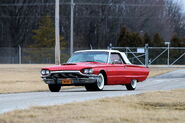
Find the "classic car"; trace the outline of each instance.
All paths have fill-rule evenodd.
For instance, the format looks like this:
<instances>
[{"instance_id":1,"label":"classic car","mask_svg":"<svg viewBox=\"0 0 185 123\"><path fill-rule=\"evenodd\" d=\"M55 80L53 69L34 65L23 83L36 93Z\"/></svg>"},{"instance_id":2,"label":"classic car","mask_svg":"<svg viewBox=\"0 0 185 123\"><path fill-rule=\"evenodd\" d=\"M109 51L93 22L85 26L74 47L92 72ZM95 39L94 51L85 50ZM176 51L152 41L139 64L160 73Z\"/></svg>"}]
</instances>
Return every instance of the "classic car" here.
<instances>
[{"instance_id":1,"label":"classic car","mask_svg":"<svg viewBox=\"0 0 185 123\"><path fill-rule=\"evenodd\" d=\"M85 86L86 90L89 91L99 91L103 90L104 86L107 85L125 85L128 91L129 90L135 90L136 88L137 83L140 82L144 81L147 77L149 73L149 69L143 66L140 66L131 64L125 53L115 50L82 50L80 51L76 51L69 59L66 63L59 65L52 66L48 67L45 67L41 69L41 76L43 80L47 85L48 83L49 90L52 92L59 92L61 88L61 86Z\"/></svg>"}]
</instances>

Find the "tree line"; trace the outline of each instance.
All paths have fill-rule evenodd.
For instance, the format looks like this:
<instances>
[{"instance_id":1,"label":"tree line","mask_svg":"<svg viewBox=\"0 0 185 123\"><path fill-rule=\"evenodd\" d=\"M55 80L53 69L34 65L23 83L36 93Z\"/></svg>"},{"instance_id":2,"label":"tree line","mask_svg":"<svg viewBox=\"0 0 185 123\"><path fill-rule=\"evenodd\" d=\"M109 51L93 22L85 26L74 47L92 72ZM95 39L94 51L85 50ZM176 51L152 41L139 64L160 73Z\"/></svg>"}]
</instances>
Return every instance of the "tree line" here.
<instances>
[{"instance_id":1,"label":"tree line","mask_svg":"<svg viewBox=\"0 0 185 123\"><path fill-rule=\"evenodd\" d=\"M165 41L165 39L158 33L155 34L151 36L146 32L145 33L143 32L134 32L130 31L125 27L124 26L121 30L119 38L118 37L118 42L117 46L124 47L142 47L146 45L144 44L147 44L151 47L165 47L165 42L170 42L170 46L173 47L185 47L185 37L181 37L176 34L172 35L171 39L169 41Z\"/></svg>"},{"instance_id":2,"label":"tree line","mask_svg":"<svg viewBox=\"0 0 185 123\"><path fill-rule=\"evenodd\" d=\"M87 49L91 45L95 48L105 48L111 43L115 46L140 46L146 43L152 46L163 46L165 41L173 41L170 43L174 46L184 46L185 23L184 15L182 12L182 7L179 0L174 1L170 0L87 0L74 0L74 43L75 49ZM39 33L35 30L45 31L40 29L41 22L43 22L43 18L46 19L45 17L50 17L51 21L50 23L54 23L54 8L55 0L0 0L0 47L17 47L20 45L23 47L39 47L38 41ZM69 48L70 42L70 0L60 0L60 33L62 37L61 42L66 42L65 48ZM46 36L42 35L39 40L42 40L45 45L39 46L42 47L54 47L54 42L52 43L44 42ZM51 34L54 35L54 34L51 30Z\"/></svg>"}]
</instances>

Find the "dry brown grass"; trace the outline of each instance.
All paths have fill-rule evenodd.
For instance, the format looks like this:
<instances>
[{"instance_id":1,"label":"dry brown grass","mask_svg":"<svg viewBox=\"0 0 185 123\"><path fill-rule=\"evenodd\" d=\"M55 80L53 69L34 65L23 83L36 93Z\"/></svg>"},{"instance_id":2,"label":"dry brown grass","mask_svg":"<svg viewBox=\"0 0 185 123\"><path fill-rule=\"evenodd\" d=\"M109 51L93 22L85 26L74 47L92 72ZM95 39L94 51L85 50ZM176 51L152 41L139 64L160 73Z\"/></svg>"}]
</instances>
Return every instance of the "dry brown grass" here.
<instances>
[{"instance_id":1,"label":"dry brown grass","mask_svg":"<svg viewBox=\"0 0 185 123\"><path fill-rule=\"evenodd\" d=\"M20 92L37 91L43 91L47 90L47 85L43 84L43 83L40 77L40 71L41 67L45 66L47 65L26 65L12 64L2 65L1 63L0 68L0 86L0 93L7 93Z\"/></svg>"},{"instance_id":2,"label":"dry brown grass","mask_svg":"<svg viewBox=\"0 0 185 123\"><path fill-rule=\"evenodd\" d=\"M151 67L149 68L150 72L149 77L153 77L159 75L173 71L181 69L185 69L181 67L159 67L161 66L157 67L153 66L155 67Z\"/></svg>"},{"instance_id":3,"label":"dry brown grass","mask_svg":"<svg viewBox=\"0 0 185 123\"><path fill-rule=\"evenodd\" d=\"M11 112L1 115L0 116L0 123L36 123L34 122L43 123L121 123L125 122L138 123L167 123L165 122L172 123L184 123L185 119L185 90L177 90L175 91L168 91L152 92L143 94L128 96L112 98L104 99L97 100L80 103L74 103L57 106L43 107L36 107L29 110L23 110Z\"/></svg>"},{"instance_id":4,"label":"dry brown grass","mask_svg":"<svg viewBox=\"0 0 185 123\"><path fill-rule=\"evenodd\" d=\"M44 83L40 77L40 71L41 67L48 66L48 65L39 64L33 65L28 64L24 65L16 64L0 64L0 93L8 93L23 92L42 91L48 91L48 86L45 84ZM150 77L154 76L171 71L178 69L181 69L179 68L167 68L151 67L150 70Z\"/></svg>"}]
</instances>

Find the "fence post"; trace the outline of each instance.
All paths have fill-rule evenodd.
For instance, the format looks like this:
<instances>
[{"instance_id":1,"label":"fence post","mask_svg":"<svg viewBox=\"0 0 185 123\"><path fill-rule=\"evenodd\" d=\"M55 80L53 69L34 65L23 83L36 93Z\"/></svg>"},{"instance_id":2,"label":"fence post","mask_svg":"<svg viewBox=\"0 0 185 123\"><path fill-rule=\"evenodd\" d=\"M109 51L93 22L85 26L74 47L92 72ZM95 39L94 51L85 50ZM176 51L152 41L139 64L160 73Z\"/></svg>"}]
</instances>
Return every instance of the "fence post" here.
<instances>
[{"instance_id":1,"label":"fence post","mask_svg":"<svg viewBox=\"0 0 185 123\"><path fill-rule=\"evenodd\" d=\"M148 44L145 44L145 66L148 67L148 60L149 62L148 58L149 56L148 49Z\"/></svg>"},{"instance_id":2,"label":"fence post","mask_svg":"<svg viewBox=\"0 0 185 123\"><path fill-rule=\"evenodd\" d=\"M165 41L167 42L164 42L166 46L167 44L168 53L167 64L169 67L170 62L169 64L170 60L169 62L170 52L170 41Z\"/></svg>"},{"instance_id":3,"label":"fence post","mask_svg":"<svg viewBox=\"0 0 185 123\"><path fill-rule=\"evenodd\" d=\"M112 43L110 43L108 47L109 50L112 50Z\"/></svg>"},{"instance_id":4,"label":"fence post","mask_svg":"<svg viewBox=\"0 0 185 123\"><path fill-rule=\"evenodd\" d=\"M20 45L18 46L19 52L19 63L20 65L22 63L21 58L22 60L21 56L22 57L21 51L22 53L21 49L22 50Z\"/></svg>"},{"instance_id":5,"label":"fence post","mask_svg":"<svg viewBox=\"0 0 185 123\"><path fill-rule=\"evenodd\" d=\"M169 62L170 55L170 41L168 44L168 58L167 63L169 67L170 61Z\"/></svg>"}]
</instances>

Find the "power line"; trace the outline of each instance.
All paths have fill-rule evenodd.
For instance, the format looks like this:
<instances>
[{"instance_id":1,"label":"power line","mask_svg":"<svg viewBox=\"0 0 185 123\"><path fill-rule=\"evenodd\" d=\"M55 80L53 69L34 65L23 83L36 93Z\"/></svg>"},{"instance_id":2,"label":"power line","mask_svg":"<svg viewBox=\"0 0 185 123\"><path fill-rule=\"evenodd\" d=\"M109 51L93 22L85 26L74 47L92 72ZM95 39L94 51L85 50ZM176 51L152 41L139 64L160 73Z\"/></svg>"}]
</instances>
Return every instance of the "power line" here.
<instances>
[{"instance_id":1,"label":"power line","mask_svg":"<svg viewBox=\"0 0 185 123\"><path fill-rule=\"evenodd\" d=\"M119 3L121 4L104 3L74 3L74 5L88 5L103 6L123 6L128 7L126 6L133 7L151 7L151 6L155 7L168 6L172 6L170 5L162 4L164 5L155 4L130 4L124 3L126 4ZM22 6L53 6L56 4L54 3L23 3L25 4L21 3L12 3L10 4L0 4L1 7L7 7ZM62 2L62 3L59 4L62 5L69 5L72 3L66 2L67 3Z\"/></svg>"},{"instance_id":2,"label":"power line","mask_svg":"<svg viewBox=\"0 0 185 123\"><path fill-rule=\"evenodd\" d=\"M102 18L113 19L117 19L121 18L119 19L126 18L143 18L143 19L148 17L148 16L144 17L127 17L113 16L76 16L74 17L81 18ZM160 17L149 17L149 18L153 19L151 18L156 19L160 19ZM123 14L122 16L124 16Z\"/></svg>"},{"instance_id":3,"label":"power line","mask_svg":"<svg viewBox=\"0 0 185 123\"><path fill-rule=\"evenodd\" d=\"M126 18L143 18L143 19L148 17L128 17L114 16L75 16L73 17L80 18L102 18L113 19L117 19L121 18L119 19ZM45 16L0 16L0 18L10 18L14 17L19 18L37 18L38 17L38 18L42 17L46 17ZM155 19L160 19L160 17L150 17L148 18ZM69 16L59 16L62 17L69 18ZM53 17L55 16L51 16L49 17Z\"/></svg>"}]
</instances>

